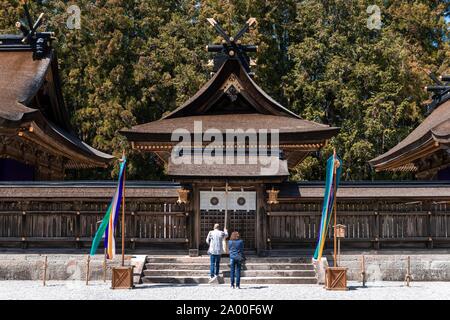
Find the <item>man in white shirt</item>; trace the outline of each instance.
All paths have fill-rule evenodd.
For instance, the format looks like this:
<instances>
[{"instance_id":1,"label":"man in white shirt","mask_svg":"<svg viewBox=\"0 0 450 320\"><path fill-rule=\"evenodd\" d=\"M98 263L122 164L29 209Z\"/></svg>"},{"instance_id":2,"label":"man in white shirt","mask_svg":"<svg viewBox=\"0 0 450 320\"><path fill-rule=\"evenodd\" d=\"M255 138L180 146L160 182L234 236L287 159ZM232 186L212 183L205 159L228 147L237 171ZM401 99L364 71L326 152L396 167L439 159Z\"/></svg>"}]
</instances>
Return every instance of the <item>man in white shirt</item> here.
<instances>
[{"instance_id":1,"label":"man in white shirt","mask_svg":"<svg viewBox=\"0 0 450 320\"><path fill-rule=\"evenodd\" d=\"M209 284L216 280L219 275L220 262L221 254L224 253L222 244L224 239L228 236L227 230L225 227L223 232L219 230L219 224L214 224L214 230L209 232L206 239L206 243L209 244L208 254L210 255L210 277Z\"/></svg>"}]
</instances>

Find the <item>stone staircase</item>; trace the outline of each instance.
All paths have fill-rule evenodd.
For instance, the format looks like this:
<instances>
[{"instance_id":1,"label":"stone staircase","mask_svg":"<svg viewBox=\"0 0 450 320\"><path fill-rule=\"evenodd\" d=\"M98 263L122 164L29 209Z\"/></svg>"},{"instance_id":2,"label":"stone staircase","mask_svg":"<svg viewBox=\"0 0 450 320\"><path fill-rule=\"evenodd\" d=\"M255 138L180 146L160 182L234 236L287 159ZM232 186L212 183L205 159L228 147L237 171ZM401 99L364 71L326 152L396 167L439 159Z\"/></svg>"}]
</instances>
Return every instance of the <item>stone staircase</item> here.
<instances>
[{"instance_id":1,"label":"stone staircase","mask_svg":"<svg viewBox=\"0 0 450 320\"><path fill-rule=\"evenodd\" d=\"M255 257L248 257L244 267L241 273L241 284L317 284L317 276L309 257ZM163 283L186 284L197 284L208 283L209 277L209 256L192 257L184 256L147 256L145 265L141 279L143 283ZM222 257L220 271L221 275L219 282L230 283L230 269L228 257Z\"/></svg>"}]
</instances>

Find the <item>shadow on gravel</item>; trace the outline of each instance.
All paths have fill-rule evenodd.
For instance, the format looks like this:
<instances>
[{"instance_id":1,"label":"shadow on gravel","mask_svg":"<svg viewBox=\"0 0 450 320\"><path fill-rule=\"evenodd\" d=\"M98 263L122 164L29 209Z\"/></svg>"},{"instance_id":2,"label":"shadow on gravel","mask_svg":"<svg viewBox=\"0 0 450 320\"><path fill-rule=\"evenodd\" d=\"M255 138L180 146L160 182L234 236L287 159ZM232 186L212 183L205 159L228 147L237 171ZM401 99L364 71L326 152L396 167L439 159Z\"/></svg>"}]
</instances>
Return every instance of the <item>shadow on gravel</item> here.
<instances>
[{"instance_id":1,"label":"shadow on gravel","mask_svg":"<svg viewBox=\"0 0 450 320\"><path fill-rule=\"evenodd\" d=\"M363 289L380 288L409 288L405 285L373 285L365 286L359 285L361 286L348 286L348 289L351 290ZM410 287L412 287L411 285Z\"/></svg>"},{"instance_id":2,"label":"shadow on gravel","mask_svg":"<svg viewBox=\"0 0 450 320\"><path fill-rule=\"evenodd\" d=\"M69 280L65 280L66 281L63 283L46 283L45 287L81 287L103 287L108 284L106 283L90 283L87 285L84 283L75 283ZM60 281L64 281L64 280L58 280ZM44 287L43 284L42 287Z\"/></svg>"},{"instance_id":3,"label":"shadow on gravel","mask_svg":"<svg viewBox=\"0 0 450 320\"><path fill-rule=\"evenodd\" d=\"M241 290L256 289L266 289L269 287L267 286L253 286L249 287L241 287L240 291Z\"/></svg>"},{"instance_id":4,"label":"shadow on gravel","mask_svg":"<svg viewBox=\"0 0 450 320\"><path fill-rule=\"evenodd\" d=\"M196 284L172 284L168 283L166 284L152 284L135 286L134 289L144 289L157 288L176 287L196 287L200 285Z\"/></svg>"},{"instance_id":5,"label":"shadow on gravel","mask_svg":"<svg viewBox=\"0 0 450 320\"><path fill-rule=\"evenodd\" d=\"M361 286L348 286L348 290L350 291L351 290L366 289L369 287L365 286L359 285Z\"/></svg>"}]
</instances>

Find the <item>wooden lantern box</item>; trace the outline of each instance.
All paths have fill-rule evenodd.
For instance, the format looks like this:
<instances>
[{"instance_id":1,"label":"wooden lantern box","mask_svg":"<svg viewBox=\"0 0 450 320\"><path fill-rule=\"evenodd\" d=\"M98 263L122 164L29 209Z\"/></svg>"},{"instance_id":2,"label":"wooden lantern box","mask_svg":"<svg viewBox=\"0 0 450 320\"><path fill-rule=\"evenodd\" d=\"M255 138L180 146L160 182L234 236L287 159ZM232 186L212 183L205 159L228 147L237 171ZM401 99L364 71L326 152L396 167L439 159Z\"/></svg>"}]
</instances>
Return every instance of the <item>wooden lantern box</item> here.
<instances>
[{"instance_id":1,"label":"wooden lantern box","mask_svg":"<svg viewBox=\"0 0 450 320\"><path fill-rule=\"evenodd\" d=\"M345 238L346 228L346 226L341 224L337 224L335 228L336 228L336 232L335 230L336 236L338 238Z\"/></svg>"},{"instance_id":2,"label":"wooden lantern box","mask_svg":"<svg viewBox=\"0 0 450 320\"><path fill-rule=\"evenodd\" d=\"M178 198L177 203L182 204L180 203L186 204L188 202L188 198L189 190L185 189L177 189L178 194Z\"/></svg>"},{"instance_id":3,"label":"wooden lantern box","mask_svg":"<svg viewBox=\"0 0 450 320\"><path fill-rule=\"evenodd\" d=\"M347 268L341 267L330 267L326 269L325 280L325 288L328 290L348 290L347 285Z\"/></svg>"},{"instance_id":4,"label":"wooden lantern box","mask_svg":"<svg viewBox=\"0 0 450 320\"><path fill-rule=\"evenodd\" d=\"M274 190L272 187L272 190L268 190L267 192L269 196L269 198L267 202L269 204L277 204L278 202L278 196L279 190Z\"/></svg>"},{"instance_id":5,"label":"wooden lantern box","mask_svg":"<svg viewBox=\"0 0 450 320\"><path fill-rule=\"evenodd\" d=\"M133 278L133 270L134 266L129 266L131 267L116 267L112 268L112 289L131 289L134 287Z\"/></svg>"}]
</instances>

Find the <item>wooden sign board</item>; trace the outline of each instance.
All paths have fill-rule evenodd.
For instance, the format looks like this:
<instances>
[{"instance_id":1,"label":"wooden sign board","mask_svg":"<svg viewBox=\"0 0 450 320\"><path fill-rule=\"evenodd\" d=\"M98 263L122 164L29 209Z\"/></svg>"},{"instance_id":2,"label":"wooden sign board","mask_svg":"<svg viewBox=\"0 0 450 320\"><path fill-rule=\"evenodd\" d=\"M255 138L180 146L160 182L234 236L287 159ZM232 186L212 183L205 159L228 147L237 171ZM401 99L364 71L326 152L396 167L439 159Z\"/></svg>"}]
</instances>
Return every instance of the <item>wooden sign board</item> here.
<instances>
[{"instance_id":1,"label":"wooden sign board","mask_svg":"<svg viewBox=\"0 0 450 320\"><path fill-rule=\"evenodd\" d=\"M341 224L337 224L335 228L336 237L339 238L345 238L346 228L346 226Z\"/></svg>"},{"instance_id":2,"label":"wooden sign board","mask_svg":"<svg viewBox=\"0 0 450 320\"><path fill-rule=\"evenodd\" d=\"M131 289L134 287L133 280L133 270L134 266L129 266L131 267L114 267L112 270L112 289Z\"/></svg>"},{"instance_id":3,"label":"wooden sign board","mask_svg":"<svg viewBox=\"0 0 450 320\"><path fill-rule=\"evenodd\" d=\"M348 290L347 285L347 268L339 267L330 267L326 269L325 280L325 288L328 290Z\"/></svg>"}]
</instances>

